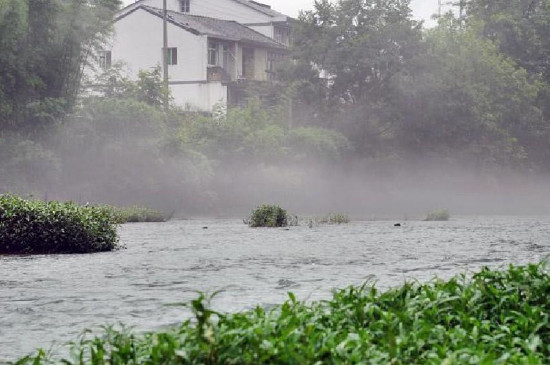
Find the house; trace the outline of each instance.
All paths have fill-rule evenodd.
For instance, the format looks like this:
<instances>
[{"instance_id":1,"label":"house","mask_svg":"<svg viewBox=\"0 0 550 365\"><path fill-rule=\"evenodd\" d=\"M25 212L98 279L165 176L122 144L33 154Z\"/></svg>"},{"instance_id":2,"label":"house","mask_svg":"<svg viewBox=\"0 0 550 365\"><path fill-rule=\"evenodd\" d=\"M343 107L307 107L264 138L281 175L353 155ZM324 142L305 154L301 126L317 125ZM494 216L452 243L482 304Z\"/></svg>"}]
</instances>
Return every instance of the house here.
<instances>
[{"instance_id":1,"label":"house","mask_svg":"<svg viewBox=\"0 0 550 365\"><path fill-rule=\"evenodd\" d=\"M167 9L173 11L191 15L204 16L218 19L235 21L257 31L274 40L287 46L290 46L291 26L291 18L270 8L270 6L251 0L167 0ZM159 9L163 7L163 0L139 0L134 3L121 10L121 14L128 12L141 5L151 6Z\"/></svg>"},{"instance_id":2,"label":"house","mask_svg":"<svg viewBox=\"0 0 550 365\"><path fill-rule=\"evenodd\" d=\"M245 0L218 0L184 1L168 0L172 9L167 12L168 50L168 65L169 83L174 102L177 105L203 111L211 111L214 106L219 103L231 104L238 103L244 84L251 82L266 82L271 80L276 63L288 53L288 42L280 42L271 36L280 26L279 21L289 21L285 16L272 10L265 6ZM159 8L147 5L149 3L157 5L155 0L141 0L123 9L116 18L112 40L99 55L100 66L107 67L112 63L122 61L128 68L129 73L135 76L140 69L148 69L162 64L163 34L163 11ZM235 20L226 19L232 14L241 21L252 22L247 26ZM235 5L232 12L222 4Z\"/></svg>"}]
</instances>

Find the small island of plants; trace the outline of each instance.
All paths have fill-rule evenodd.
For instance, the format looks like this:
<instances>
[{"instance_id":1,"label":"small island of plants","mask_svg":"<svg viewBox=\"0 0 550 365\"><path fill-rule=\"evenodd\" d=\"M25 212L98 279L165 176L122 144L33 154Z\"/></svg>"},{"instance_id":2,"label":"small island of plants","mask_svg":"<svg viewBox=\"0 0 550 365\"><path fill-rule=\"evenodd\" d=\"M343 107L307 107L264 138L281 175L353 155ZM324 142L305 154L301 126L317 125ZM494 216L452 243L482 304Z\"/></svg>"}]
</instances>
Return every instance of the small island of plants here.
<instances>
[{"instance_id":1,"label":"small island of plants","mask_svg":"<svg viewBox=\"0 0 550 365\"><path fill-rule=\"evenodd\" d=\"M167 221L170 217L165 215L161 212L147 207L141 206L122 207L106 206L107 209L111 209L117 218L117 222L121 224L126 223L158 222L163 222Z\"/></svg>"},{"instance_id":2,"label":"small island of plants","mask_svg":"<svg viewBox=\"0 0 550 365\"><path fill-rule=\"evenodd\" d=\"M248 218L243 221L251 227L267 227L271 228L278 227L286 227L290 225L297 225L297 217L291 215L284 209L277 205L263 204L252 211L252 212Z\"/></svg>"},{"instance_id":3,"label":"small island of plants","mask_svg":"<svg viewBox=\"0 0 550 365\"><path fill-rule=\"evenodd\" d=\"M545 264L531 264L527 266L512 266L502 271L485 268L469 279L462 275L448 281L436 280L426 284L411 282L382 293L373 286L351 287L335 292L331 300L310 303L298 301L291 293L288 301L269 310L259 307L251 311L231 314L217 313L209 309L204 294L189 304L195 316L176 328L154 333L138 334L131 331L108 329L103 337L81 339L73 344L69 357L62 360L52 360L44 350L17 361L18 365L65 364L312 364L550 364L550 277Z\"/></svg>"},{"instance_id":4,"label":"small island of plants","mask_svg":"<svg viewBox=\"0 0 550 365\"><path fill-rule=\"evenodd\" d=\"M112 209L87 205L82 206L72 202L42 201L22 198L14 195L6 194L0 196L0 254L31 254L86 253L108 251L116 249L118 245L117 226L119 219Z\"/></svg>"}]
</instances>

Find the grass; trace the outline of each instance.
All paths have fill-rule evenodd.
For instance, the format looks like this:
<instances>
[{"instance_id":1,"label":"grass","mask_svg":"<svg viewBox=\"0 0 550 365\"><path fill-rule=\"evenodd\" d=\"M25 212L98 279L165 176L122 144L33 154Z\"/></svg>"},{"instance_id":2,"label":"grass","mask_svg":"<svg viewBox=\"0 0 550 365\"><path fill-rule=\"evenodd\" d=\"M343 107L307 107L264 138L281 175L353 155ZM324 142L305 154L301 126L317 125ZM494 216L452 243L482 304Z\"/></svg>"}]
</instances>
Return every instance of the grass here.
<instances>
[{"instance_id":1,"label":"grass","mask_svg":"<svg viewBox=\"0 0 550 365\"><path fill-rule=\"evenodd\" d=\"M550 364L550 278L545 264L531 264L526 266L511 266L503 270L483 269L469 278L461 275L447 281L437 280L424 284L410 282L386 292L380 292L373 286L351 287L334 292L331 300L308 303L298 301L292 293L285 303L269 310L258 307L251 311L232 314L217 313L209 309L208 301L203 294L189 304L194 314L194 318L171 330L140 335L127 330L107 329L103 337L81 339L72 345L71 356L61 361L54 360L42 351L17 361L18 365L59 363L70 364L425 364Z\"/></svg>"},{"instance_id":2,"label":"grass","mask_svg":"<svg viewBox=\"0 0 550 365\"><path fill-rule=\"evenodd\" d=\"M339 213L331 213L325 216L312 218L309 219L309 226L327 224L346 224L350 222L350 221L349 217L345 214Z\"/></svg>"},{"instance_id":3,"label":"grass","mask_svg":"<svg viewBox=\"0 0 550 365\"><path fill-rule=\"evenodd\" d=\"M446 209L442 209L440 210L436 210L428 212L426 216L425 221L448 221L450 218L450 214L448 210Z\"/></svg>"},{"instance_id":4,"label":"grass","mask_svg":"<svg viewBox=\"0 0 550 365\"><path fill-rule=\"evenodd\" d=\"M271 205L265 204L258 207L252 211L248 219L244 220L245 224L247 224L251 227L268 227L272 228L277 227L286 227L290 225L297 225L297 218L289 214L286 210L282 208L277 205Z\"/></svg>"},{"instance_id":5,"label":"grass","mask_svg":"<svg viewBox=\"0 0 550 365\"><path fill-rule=\"evenodd\" d=\"M145 207L141 206L123 207L116 207L108 206L107 209L112 209L114 214L117 218L118 223L122 224L125 223L150 222L166 222L169 218L162 213L158 211Z\"/></svg>"},{"instance_id":6,"label":"grass","mask_svg":"<svg viewBox=\"0 0 550 365\"><path fill-rule=\"evenodd\" d=\"M0 196L0 254L42 254L65 253L85 253L107 251L117 248L118 238L116 228L118 221L114 213L110 210L103 207L81 206L71 202L64 203L53 201L46 202L38 200L24 199L14 195L5 194Z\"/></svg>"}]
</instances>

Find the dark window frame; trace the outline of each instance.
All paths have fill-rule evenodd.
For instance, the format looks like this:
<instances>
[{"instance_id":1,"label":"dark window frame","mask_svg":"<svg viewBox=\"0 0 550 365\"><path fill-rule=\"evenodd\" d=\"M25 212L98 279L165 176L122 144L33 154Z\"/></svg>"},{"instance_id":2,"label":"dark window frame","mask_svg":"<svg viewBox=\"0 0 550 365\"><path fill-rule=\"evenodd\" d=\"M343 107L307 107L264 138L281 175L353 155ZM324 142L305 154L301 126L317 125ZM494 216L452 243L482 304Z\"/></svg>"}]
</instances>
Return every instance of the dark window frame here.
<instances>
[{"instance_id":1,"label":"dark window frame","mask_svg":"<svg viewBox=\"0 0 550 365\"><path fill-rule=\"evenodd\" d=\"M185 13L189 13L190 11L191 0L180 0L180 12Z\"/></svg>"},{"instance_id":2,"label":"dark window frame","mask_svg":"<svg viewBox=\"0 0 550 365\"><path fill-rule=\"evenodd\" d=\"M108 50L101 50L100 52L99 50L98 61L99 67L106 69L106 68L110 68L112 64L112 51Z\"/></svg>"}]
</instances>

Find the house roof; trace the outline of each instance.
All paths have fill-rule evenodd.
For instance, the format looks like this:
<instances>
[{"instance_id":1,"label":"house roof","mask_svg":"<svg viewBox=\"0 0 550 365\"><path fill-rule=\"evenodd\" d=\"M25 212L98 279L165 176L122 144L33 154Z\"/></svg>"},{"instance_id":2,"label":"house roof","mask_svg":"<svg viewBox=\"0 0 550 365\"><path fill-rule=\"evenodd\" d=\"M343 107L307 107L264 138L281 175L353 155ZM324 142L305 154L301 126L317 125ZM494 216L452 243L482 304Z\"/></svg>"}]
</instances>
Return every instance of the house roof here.
<instances>
[{"instance_id":1,"label":"house roof","mask_svg":"<svg viewBox=\"0 0 550 365\"><path fill-rule=\"evenodd\" d=\"M245 6L263 14L272 17L274 22L284 22L289 20L289 17L275 10L271 9L271 6L252 0L230 0L232 1ZM145 0L135 0L135 2L128 5L119 11L123 12L128 9L140 3Z\"/></svg>"},{"instance_id":2,"label":"house roof","mask_svg":"<svg viewBox=\"0 0 550 365\"><path fill-rule=\"evenodd\" d=\"M269 6L255 1L245 0L233 0L233 1L241 4L256 10L257 11L269 16L277 18L284 18L286 21L287 16L279 12L274 10Z\"/></svg>"},{"instance_id":3,"label":"house roof","mask_svg":"<svg viewBox=\"0 0 550 365\"><path fill-rule=\"evenodd\" d=\"M167 11L167 21L179 27L198 35L204 35L215 38L225 40L236 41L253 44L269 48L274 48L283 50L288 48L287 47L262 34L234 21L223 20L212 18L192 15L171 11ZM120 16L117 20L129 15L138 9L142 9L158 17L163 18L163 11L160 9L143 5L141 5L125 14Z\"/></svg>"}]
</instances>

